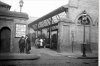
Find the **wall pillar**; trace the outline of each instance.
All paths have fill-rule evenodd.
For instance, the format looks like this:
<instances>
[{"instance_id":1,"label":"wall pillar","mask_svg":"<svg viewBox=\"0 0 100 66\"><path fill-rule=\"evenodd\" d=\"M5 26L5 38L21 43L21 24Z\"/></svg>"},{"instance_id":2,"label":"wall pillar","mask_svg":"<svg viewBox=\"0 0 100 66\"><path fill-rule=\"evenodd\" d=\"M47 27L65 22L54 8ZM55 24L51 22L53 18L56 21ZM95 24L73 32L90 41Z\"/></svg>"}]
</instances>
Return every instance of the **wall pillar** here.
<instances>
[{"instance_id":1,"label":"wall pillar","mask_svg":"<svg viewBox=\"0 0 100 66\"><path fill-rule=\"evenodd\" d=\"M58 24L58 47L57 48L59 52L64 52L62 51L67 52L72 52L72 49L70 48L72 48L70 40L70 24L69 23L61 22Z\"/></svg>"},{"instance_id":2,"label":"wall pillar","mask_svg":"<svg viewBox=\"0 0 100 66\"><path fill-rule=\"evenodd\" d=\"M61 52L61 48L62 38L63 27L61 26L63 26L63 22L59 22L58 25L58 42L56 43L58 43L57 47L57 51L60 52Z\"/></svg>"}]
</instances>

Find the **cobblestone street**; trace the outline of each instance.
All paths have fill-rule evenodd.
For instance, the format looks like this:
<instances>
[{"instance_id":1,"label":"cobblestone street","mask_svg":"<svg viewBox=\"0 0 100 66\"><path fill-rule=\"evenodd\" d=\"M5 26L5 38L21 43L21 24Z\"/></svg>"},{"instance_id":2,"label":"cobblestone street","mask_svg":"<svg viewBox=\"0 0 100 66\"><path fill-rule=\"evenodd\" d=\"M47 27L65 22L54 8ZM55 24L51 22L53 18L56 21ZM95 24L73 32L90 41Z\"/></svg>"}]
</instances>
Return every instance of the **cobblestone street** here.
<instances>
[{"instance_id":1,"label":"cobblestone street","mask_svg":"<svg viewBox=\"0 0 100 66\"><path fill-rule=\"evenodd\" d=\"M0 66L3 65L7 65L22 66L98 66L98 59L96 58L91 58L93 57L89 58L81 59L79 57L79 59L74 55L62 55L58 54L58 56L56 52L51 50L51 51L48 49L49 50L45 49L40 49L32 48L31 53L32 55L32 51L37 54L41 53L40 54L40 58L38 59L33 60L35 59L26 59L22 60L24 59L19 60L15 59L16 60L6 60L0 61L0 63L1 61ZM48 55L48 52L51 52L51 53L55 52L55 54L50 55L49 53ZM47 53L45 51L48 51ZM36 52L37 51L39 52Z\"/></svg>"}]
</instances>

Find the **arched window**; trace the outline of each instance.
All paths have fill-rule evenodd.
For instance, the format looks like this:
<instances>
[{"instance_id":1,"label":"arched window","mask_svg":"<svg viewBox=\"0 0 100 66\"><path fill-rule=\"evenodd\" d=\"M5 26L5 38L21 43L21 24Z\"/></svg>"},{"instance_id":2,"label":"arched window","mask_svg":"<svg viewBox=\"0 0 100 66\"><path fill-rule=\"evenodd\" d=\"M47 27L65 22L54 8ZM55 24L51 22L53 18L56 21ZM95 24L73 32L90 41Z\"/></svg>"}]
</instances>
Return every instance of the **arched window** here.
<instances>
[{"instance_id":1,"label":"arched window","mask_svg":"<svg viewBox=\"0 0 100 66\"><path fill-rule=\"evenodd\" d=\"M78 19L77 23L83 25L90 25L91 24L91 20L89 15L87 14L85 10L84 10L78 18Z\"/></svg>"}]
</instances>

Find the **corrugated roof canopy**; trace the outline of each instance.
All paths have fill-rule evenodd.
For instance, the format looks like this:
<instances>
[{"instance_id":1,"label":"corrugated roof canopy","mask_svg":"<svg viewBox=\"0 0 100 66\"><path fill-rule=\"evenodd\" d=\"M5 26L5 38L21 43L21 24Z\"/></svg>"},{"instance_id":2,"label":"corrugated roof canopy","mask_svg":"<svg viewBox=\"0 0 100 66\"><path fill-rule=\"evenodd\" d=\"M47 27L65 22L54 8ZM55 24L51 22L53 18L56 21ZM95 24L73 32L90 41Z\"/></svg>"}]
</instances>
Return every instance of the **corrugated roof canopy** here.
<instances>
[{"instance_id":1,"label":"corrugated roof canopy","mask_svg":"<svg viewBox=\"0 0 100 66\"><path fill-rule=\"evenodd\" d=\"M32 27L32 25L36 24L40 22L49 18L62 12L66 11L67 10L65 9L69 7L62 6L53 11L49 13L38 19L34 21L27 26Z\"/></svg>"}]
</instances>

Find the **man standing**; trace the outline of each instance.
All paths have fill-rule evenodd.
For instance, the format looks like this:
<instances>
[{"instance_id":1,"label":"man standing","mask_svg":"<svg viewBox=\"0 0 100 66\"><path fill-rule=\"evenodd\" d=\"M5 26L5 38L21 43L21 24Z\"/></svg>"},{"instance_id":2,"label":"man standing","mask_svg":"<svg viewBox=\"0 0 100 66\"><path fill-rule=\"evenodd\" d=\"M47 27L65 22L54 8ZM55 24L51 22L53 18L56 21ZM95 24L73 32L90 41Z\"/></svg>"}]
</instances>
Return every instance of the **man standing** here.
<instances>
[{"instance_id":1,"label":"man standing","mask_svg":"<svg viewBox=\"0 0 100 66\"><path fill-rule=\"evenodd\" d=\"M30 54L31 46L31 44L30 39L28 35L26 35L25 39L26 49L26 53L29 54Z\"/></svg>"},{"instance_id":2,"label":"man standing","mask_svg":"<svg viewBox=\"0 0 100 66\"><path fill-rule=\"evenodd\" d=\"M19 41L19 45L20 53L24 53L25 43L25 38L22 36Z\"/></svg>"},{"instance_id":3,"label":"man standing","mask_svg":"<svg viewBox=\"0 0 100 66\"><path fill-rule=\"evenodd\" d=\"M39 38L36 38L35 43L35 47L38 48L39 48L39 44L40 44Z\"/></svg>"}]
</instances>

